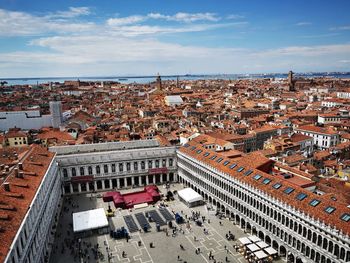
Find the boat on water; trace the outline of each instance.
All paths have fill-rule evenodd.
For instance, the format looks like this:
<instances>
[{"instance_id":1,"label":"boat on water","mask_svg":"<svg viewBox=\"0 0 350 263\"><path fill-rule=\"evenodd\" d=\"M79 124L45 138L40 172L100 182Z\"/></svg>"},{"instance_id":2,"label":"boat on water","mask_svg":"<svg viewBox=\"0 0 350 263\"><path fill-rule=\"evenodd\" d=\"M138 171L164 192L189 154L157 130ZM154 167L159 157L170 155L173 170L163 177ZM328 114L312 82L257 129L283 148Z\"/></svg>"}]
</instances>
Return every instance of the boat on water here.
<instances>
[{"instance_id":1,"label":"boat on water","mask_svg":"<svg viewBox=\"0 0 350 263\"><path fill-rule=\"evenodd\" d=\"M127 81L129 79L125 78L118 78L119 81Z\"/></svg>"}]
</instances>

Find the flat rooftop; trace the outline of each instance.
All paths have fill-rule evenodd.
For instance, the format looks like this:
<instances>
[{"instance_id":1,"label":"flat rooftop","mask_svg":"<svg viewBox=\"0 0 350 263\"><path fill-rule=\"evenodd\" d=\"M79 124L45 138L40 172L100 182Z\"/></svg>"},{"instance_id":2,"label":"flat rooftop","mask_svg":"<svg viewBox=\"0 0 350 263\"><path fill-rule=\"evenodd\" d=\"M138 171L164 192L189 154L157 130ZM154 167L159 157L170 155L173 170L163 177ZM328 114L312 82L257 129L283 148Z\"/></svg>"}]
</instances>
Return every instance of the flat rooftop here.
<instances>
[{"instance_id":1,"label":"flat rooftop","mask_svg":"<svg viewBox=\"0 0 350 263\"><path fill-rule=\"evenodd\" d=\"M66 146L54 146L49 148L50 152L55 152L59 155L64 155L82 153L98 152L109 151L123 150L143 148L151 148L160 146L159 141L155 139L149 140L141 140L121 142L95 143L97 144L86 144Z\"/></svg>"}]
</instances>

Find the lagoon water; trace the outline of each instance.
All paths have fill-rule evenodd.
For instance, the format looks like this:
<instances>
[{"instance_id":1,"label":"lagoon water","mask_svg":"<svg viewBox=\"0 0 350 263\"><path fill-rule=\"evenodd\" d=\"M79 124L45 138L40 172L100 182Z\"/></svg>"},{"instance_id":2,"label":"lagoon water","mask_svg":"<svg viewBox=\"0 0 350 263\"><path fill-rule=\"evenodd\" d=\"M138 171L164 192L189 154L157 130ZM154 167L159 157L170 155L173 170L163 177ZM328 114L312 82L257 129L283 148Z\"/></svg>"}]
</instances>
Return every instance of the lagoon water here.
<instances>
[{"instance_id":1,"label":"lagoon water","mask_svg":"<svg viewBox=\"0 0 350 263\"><path fill-rule=\"evenodd\" d=\"M62 83L66 80L71 80L92 81L116 81L122 83L149 83L155 81L156 76L118 76L114 77L108 76L110 77L63 77L41 78L1 78L0 81L6 81L9 83L6 85L28 85L43 84L51 82L58 82ZM178 76L180 80L187 80L210 79L227 79L225 80L234 79L244 79L267 78L286 78L288 74L276 73L272 73L270 74L218 74L188 75L169 75L161 76L162 80L176 80ZM312 78L315 77L324 77L345 78L350 79L350 72L323 72L319 73L296 73L295 76L298 77Z\"/></svg>"}]
</instances>

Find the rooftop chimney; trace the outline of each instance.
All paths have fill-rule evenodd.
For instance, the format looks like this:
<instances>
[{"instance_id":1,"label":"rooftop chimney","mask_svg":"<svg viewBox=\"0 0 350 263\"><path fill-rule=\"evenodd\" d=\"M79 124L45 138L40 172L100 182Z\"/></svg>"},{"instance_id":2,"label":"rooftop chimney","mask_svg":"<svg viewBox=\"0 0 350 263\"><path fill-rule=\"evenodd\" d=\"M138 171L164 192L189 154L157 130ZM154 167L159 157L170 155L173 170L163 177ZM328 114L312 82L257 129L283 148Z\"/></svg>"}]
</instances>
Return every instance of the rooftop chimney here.
<instances>
[{"instance_id":1,"label":"rooftop chimney","mask_svg":"<svg viewBox=\"0 0 350 263\"><path fill-rule=\"evenodd\" d=\"M1 164L0 167L0 171L4 169L5 165L3 164Z\"/></svg>"},{"instance_id":2,"label":"rooftop chimney","mask_svg":"<svg viewBox=\"0 0 350 263\"><path fill-rule=\"evenodd\" d=\"M24 172L22 171L21 170L18 174L18 178L24 178Z\"/></svg>"},{"instance_id":3,"label":"rooftop chimney","mask_svg":"<svg viewBox=\"0 0 350 263\"><path fill-rule=\"evenodd\" d=\"M18 164L18 168L21 170L23 170L23 165L20 161Z\"/></svg>"},{"instance_id":4,"label":"rooftop chimney","mask_svg":"<svg viewBox=\"0 0 350 263\"><path fill-rule=\"evenodd\" d=\"M14 168L15 177L18 177L18 168Z\"/></svg>"},{"instance_id":5,"label":"rooftop chimney","mask_svg":"<svg viewBox=\"0 0 350 263\"><path fill-rule=\"evenodd\" d=\"M3 184L4 186L5 191L10 192L10 184L7 182Z\"/></svg>"},{"instance_id":6,"label":"rooftop chimney","mask_svg":"<svg viewBox=\"0 0 350 263\"><path fill-rule=\"evenodd\" d=\"M9 172L9 166L7 164L5 167L5 171L8 172Z\"/></svg>"}]
</instances>

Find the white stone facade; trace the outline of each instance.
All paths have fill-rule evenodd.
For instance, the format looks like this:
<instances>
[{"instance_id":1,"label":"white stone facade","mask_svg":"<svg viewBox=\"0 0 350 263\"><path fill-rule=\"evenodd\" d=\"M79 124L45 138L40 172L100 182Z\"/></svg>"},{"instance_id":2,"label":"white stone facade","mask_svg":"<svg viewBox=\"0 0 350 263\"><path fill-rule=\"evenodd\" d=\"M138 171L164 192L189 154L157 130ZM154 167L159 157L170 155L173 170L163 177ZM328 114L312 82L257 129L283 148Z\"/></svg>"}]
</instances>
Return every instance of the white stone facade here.
<instances>
[{"instance_id":1,"label":"white stone facade","mask_svg":"<svg viewBox=\"0 0 350 263\"><path fill-rule=\"evenodd\" d=\"M180 182L186 186L191 187L203 196L206 201L213 206L217 207L217 211L227 215L237 224L246 231L257 235L267 243L276 249L281 256L289 257L290 262L320 262L324 263L343 262L350 262L350 241L349 236L343 234L285 203L246 183L240 182L231 176L220 171L219 170L178 151L178 174Z\"/></svg>"}]
</instances>

